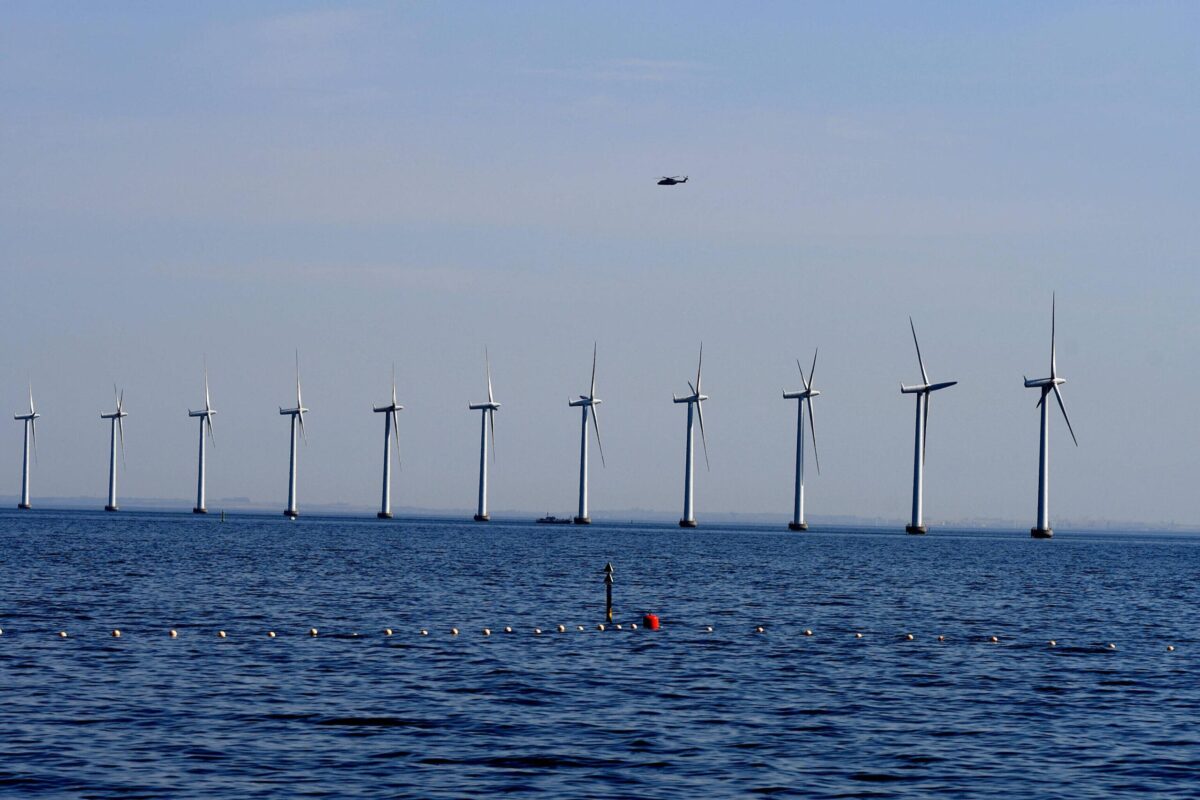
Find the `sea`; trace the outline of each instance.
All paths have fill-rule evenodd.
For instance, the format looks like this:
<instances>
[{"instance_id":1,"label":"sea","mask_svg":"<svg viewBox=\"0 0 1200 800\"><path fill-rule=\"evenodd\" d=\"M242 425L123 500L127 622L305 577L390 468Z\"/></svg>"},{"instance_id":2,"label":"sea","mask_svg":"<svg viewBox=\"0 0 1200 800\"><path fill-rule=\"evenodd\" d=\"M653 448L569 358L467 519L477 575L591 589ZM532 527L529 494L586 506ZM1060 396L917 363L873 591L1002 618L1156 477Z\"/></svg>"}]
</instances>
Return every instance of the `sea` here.
<instances>
[{"instance_id":1,"label":"sea","mask_svg":"<svg viewBox=\"0 0 1200 800\"><path fill-rule=\"evenodd\" d=\"M832 798L1197 798L1200 787L1200 536L1180 533L1057 531L1054 540L1032 540L1027 532L935 529L923 537L899 529L834 528L795 533L776 527L609 524L558 526L499 520L486 524L445 520L169 514L11 510L0 515L0 796L122 798L402 797L705 798L766 796ZM606 626L604 567L613 564L613 623ZM660 617L659 631L643 627L646 612Z\"/></svg>"}]
</instances>

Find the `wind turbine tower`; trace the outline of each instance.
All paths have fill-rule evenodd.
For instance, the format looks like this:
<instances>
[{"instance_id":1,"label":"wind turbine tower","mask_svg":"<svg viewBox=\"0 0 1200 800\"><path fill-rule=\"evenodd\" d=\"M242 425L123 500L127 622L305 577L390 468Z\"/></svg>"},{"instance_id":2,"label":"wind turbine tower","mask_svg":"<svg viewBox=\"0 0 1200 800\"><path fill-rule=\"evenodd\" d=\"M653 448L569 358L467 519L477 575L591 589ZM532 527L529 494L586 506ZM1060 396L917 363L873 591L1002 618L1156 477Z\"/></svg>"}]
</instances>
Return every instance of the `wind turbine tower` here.
<instances>
[{"instance_id":1,"label":"wind turbine tower","mask_svg":"<svg viewBox=\"0 0 1200 800\"><path fill-rule=\"evenodd\" d=\"M807 379L798 358L796 362L804 389L796 391L783 391L783 399L798 399L794 506L793 517L787 528L793 531L805 531L808 527L804 515L804 433L805 407L807 407L810 424L815 464L819 475L819 460L817 453L815 434L815 419L813 415L812 398L821 394L812 388L818 352L814 351L814 359Z\"/></svg>"},{"instance_id":2,"label":"wind turbine tower","mask_svg":"<svg viewBox=\"0 0 1200 800\"><path fill-rule=\"evenodd\" d=\"M1040 388L1040 398L1037 405L1040 409L1040 432L1037 518L1036 527L1031 529L1031 538L1047 539L1053 536L1048 517L1048 444L1049 426L1048 395L1053 392L1075 445L1078 446L1059 387L1067 381L1057 375L1055 347L1056 309L1056 300L1052 294L1052 329L1050 377L1032 380L1024 378L1025 388Z\"/></svg>"},{"instance_id":3,"label":"wind turbine tower","mask_svg":"<svg viewBox=\"0 0 1200 800\"><path fill-rule=\"evenodd\" d=\"M500 408L500 403L494 401L492 382L490 374L490 360L485 348L485 363L487 380L488 398L487 403L469 404L468 409L481 412L481 433L479 479L477 510L474 516L475 522L487 522L490 518L488 511L487 496L487 473L488 433L490 428L491 434L493 461L495 457L494 428L494 412ZM586 514L586 507L582 510Z\"/></svg>"},{"instance_id":4,"label":"wind turbine tower","mask_svg":"<svg viewBox=\"0 0 1200 800\"><path fill-rule=\"evenodd\" d=\"M916 395L916 414L914 448L913 494L911 522L906 527L906 534L924 534L928 531L923 520L923 493L929 399L932 392L956 385L957 381L930 383L923 362L913 323L910 316L910 325L922 374L923 384L908 386L901 383L901 393Z\"/></svg>"},{"instance_id":5,"label":"wind turbine tower","mask_svg":"<svg viewBox=\"0 0 1200 800\"><path fill-rule=\"evenodd\" d=\"M287 509L283 512L285 516L294 519L298 516L296 501L297 477L297 447L299 437L303 437L306 443L306 436L303 415L309 411L302 405L301 389L298 366L298 351L296 361L296 405L292 408L279 408L279 414L291 417L289 477Z\"/></svg>"},{"instance_id":6,"label":"wind turbine tower","mask_svg":"<svg viewBox=\"0 0 1200 800\"><path fill-rule=\"evenodd\" d=\"M119 431L122 459L123 464L125 453L123 434L123 419L129 415L124 411L123 400L123 390L119 392L114 384L114 396L116 407L115 412L100 415L102 419L110 420L110 448L108 494L108 499L104 510L112 512L118 511L117 498L117 469L116 446Z\"/></svg>"},{"instance_id":7,"label":"wind turbine tower","mask_svg":"<svg viewBox=\"0 0 1200 800\"><path fill-rule=\"evenodd\" d=\"M189 410L187 416L200 419L199 426L198 468L196 503L193 509L193 514L206 514L206 449L205 440L206 426L209 438L215 449L215 440L212 428L212 417L217 411L211 407L207 369L205 364L204 374L205 398L204 410L195 411Z\"/></svg>"},{"instance_id":8,"label":"wind turbine tower","mask_svg":"<svg viewBox=\"0 0 1200 800\"><path fill-rule=\"evenodd\" d=\"M703 348L701 343L699 362L695 384L689 383L692 394L683 397L673 396L673 403L687 403L687 425L684 494L683 515L679 522L680 527L693 528L697 526L694 510L694 419L698 418L706 463L708 469L708 459L701 403L709 398L701 393L701 383Z\"/></svg>"},{"instance_id":9,"label":"wind turbine tower","mask_svg":"<svg viewBox=\"0 0 1200 800\"><path fill-rule=\"evenodd\" d=\"M374 413L383 413L385 421L384 453L381 508L377 515L379 519L392 519L391 504L391 453L393 440L395 445L397 463L400 463L400 455L398 429L398 412L404 408L397 400L394 365L393 366L391 403L383 406L374 406Z\"/></svg>"},{"instance_id":10,"label":"wind turbine tower","mask_svg":"<svg viewBox=\"0 0 1200 800\"><path fill-rule=\"evenodd\" d=\"M27 510L31 508L30 499L30 461L31 445L36 452L36 439L35 420L41 416L36 412L33 399L31 384L30 383L29 394L29 411L24 414L14 414L14 419L24 423L24 438L21 491L18 509Z\"/></svg>"},{"instance_id":11,"label":"wind turbine tower","mask_svg":"<svg viewBox=\"0 0 1200 800\"><path fill-rule=\"evenodd\" d=\"M596 408L602 401L595 396L596 376L596 347L594 343L592 374L589 395L579 395L579 399L569 401L569 407L581 407L582 417L580 456L580 471L578 512L574 519L574 524L590 524L591 520L588 514L588 427L589 411L592 420L602 461L602 466L606 466L596 413Z\"/></svg>"}]
</instances>

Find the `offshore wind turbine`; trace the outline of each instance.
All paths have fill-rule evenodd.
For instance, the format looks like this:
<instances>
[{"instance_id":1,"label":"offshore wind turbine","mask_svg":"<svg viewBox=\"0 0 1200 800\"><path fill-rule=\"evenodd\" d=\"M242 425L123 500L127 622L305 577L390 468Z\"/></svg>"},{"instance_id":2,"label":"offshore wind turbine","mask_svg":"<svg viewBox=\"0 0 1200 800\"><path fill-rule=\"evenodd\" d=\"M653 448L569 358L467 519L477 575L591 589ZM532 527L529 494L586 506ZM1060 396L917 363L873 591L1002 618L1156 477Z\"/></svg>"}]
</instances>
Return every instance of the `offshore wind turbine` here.
<instances>
[{"instance_id":1,"label":"offshore wind turbine","mask_svg":"<svg viewBox=\"0 0 1200 800\"><path fill-rule=\"evenodd\" d=\"M123 419L129 415L124 411L123 400L123 390L119 392L114 384L114 397L116 408L114 412L100 415L102 419L110 420L110 447L108 497L105 511L114 512L118 510L116 490L117 484L117 470L116 447L118 432L119 430L122 459L124 464L125 452L123 434Z\"/></svg>"},{"instance_id":2,"label":"offshore wind turbine","mask_svg":"<svg viewBox=\"0 0 1200 800\"><path fill-rule=\"evenodd\" d=\"M193 509L193 514L206 514L206 453L205 438L206 426L209 438L215 449L215 439L212 428L212 417L217 411L211 407L207 368L205 363L204 374L205 402L203 410L193 411L189 409L187 416L200 419L199 427L198 469L196 503Z\"/></svg>"},{"instance_id":3,"label":"offshore wind turbine","mask_svg":"<svg viewBox=\"0 0 1200 800\"><path fill-rule=\"evenodd\" d=\"M381 509L376 516L381 519L392 519L391 506L391 453L393 440L395 443L396 457L398 464L400 460L400 455L398 429L398 411L405 408L397 402L397 397L394 364L392 374L392 391L390 404L382 406L374 406L374 413L384 413L385 424L383 476L382 483Z\"/></svg>"},{"instance_id":4,"label":"offshore wind turbine","mask_svg":"<svg viewBox=\"0 0 1200 800\"><path fill-rule=\"evenodd\" d=\"M1024 384L1026 388L1040 388L1040 397L1037 405L1040 409L1040 432L1037 518L1036 527L1031 529L1031 538L1051 538L1053 534L1048 517L1048 451L1049 415L1047 398L1050 393L1054 394L1075 445L1078 446L1059 387L1067 381L1057 375L1055 344L1056 312L1056 299L1052 294L1052 324L1050 378L1031 380L1025 377Z\"/></svg>"},{"instance_id":5,"label":"offshore wind turbine","mask_svg":"<svg viewBox=\"0 0 1200 800\"><path fill-rule=\"evenodd\" d=\"M29 411L24 414L14 414L14 419L24 423L24 438L21 491L18 509L27 510L31 508L30 499L30 459L31 443L36 453L36 439L35 420L41 416L35 409L31 385L30 383L29 392Z\"/></svg>"},{"instance_id":6,"label":"offshore wind turbine","mask_svg":"<svg viewBox=\"0 0 1200 800\"><path fill-rule=\"evenodd\" d=\"M582 419L580 454L580 470L578 511L573 520L575 524L590 524L591 520L588 514L588 445L589 439L588 428L589 410L593 424L602 461L602 465L606 466L596 413L596 408L602 401L595 396L596 376L596 346L594 343L592 372L589 395L579 395L579 399L569 401L569 407L581 407Z\"/></svg>"},{"instance_id":7,"label":"offshore wind turbine","mask_svg":"<svg viewBox=\"0 0 1200 800\"><path fill-rule=\"evenodd\" d=\"M680 527L693 528L697 526L694 510L694 419L698 416L707 469L708 459L701 403L709 398L701 393L701 383L703 348L701 343L699 362L695 384L689 383L692 394L683 397L673 396L673 403L687 403L687 425L684 492L683 515L679 522Z\"/></svg>"},{"instance_id":8,"label":"offshore wind turbine","mask_svg":"<svg viewBox=\"0 0 1200 800\"><path fill-rule=\"evenodd\" d=\"M485 366L487 379L488 397L487 403L469 404L468 409L481 411L481 431L479 481L477 510L474 516L474 522L486 522L490 519L487 502L487 471L488 431L490 426L491 433L493 461L495 457L494 424L494 412L500 408L500 403L494 401L492 382L490 374L490 360L485 347Z\"/></svg>"},{"instance_id":9,"label":"offshore wind turbine","mask_svg":"<svg viewBox=\"0 0 1200 800\"><path fill-rule=\"evenodd\" d=\"M296 361L296 405L292 408L279 408L279 414L291 417L289 476L287 509L283 512L285 516L294 519L298 516L296 501L297 477L297 453L298 437L302 436L306 444L303 416L308 410L302 403L297 350Z\"/></svg>"},{"instance_id":10,"label":"offshore wind turbine","mask_svg":"<svg viewBox=\"0 0 1200 800\"><path fill-rule=\"evenodd\" d=\"M814 359L807 379L797 358L796 362L804 389L795 391L783 391L783 399L797 399L797 431L794 505L793 518L787 527L793 531L803 531L808 529L804 516L804 425L806 404L810 421L814 460L819 475L819 458L817 454L815 435L815 419L812 406L812 398L821 394L812 388L813 379L818 352L814 350Z\"/></svg>"},{"instance_id":11,"label":"offshore wind turbine","mask_svg":"<svg viewBox=\"0 0 1200 800\"><path fill-rule=\"evenodd\" d=\"M956 385L957 381L952 381L930 384L924 365L911 316L910 325L921 371L923 384L908 386L901 383L901 393L916 395L916 410L912 514L910 524L906 526L906 534L924 534L927 530L923 520L923 501L924 467L926 447L929 398L932 392Z\"/></svg>"}]
</instances>

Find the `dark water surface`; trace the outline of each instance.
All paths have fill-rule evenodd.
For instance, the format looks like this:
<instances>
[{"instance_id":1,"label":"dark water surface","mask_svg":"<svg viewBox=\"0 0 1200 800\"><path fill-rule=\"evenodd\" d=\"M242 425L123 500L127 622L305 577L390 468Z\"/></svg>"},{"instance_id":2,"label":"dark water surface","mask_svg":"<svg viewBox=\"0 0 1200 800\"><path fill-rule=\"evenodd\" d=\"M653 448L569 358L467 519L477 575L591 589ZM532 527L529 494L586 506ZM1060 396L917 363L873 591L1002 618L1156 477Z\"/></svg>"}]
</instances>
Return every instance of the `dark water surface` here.
<instances>
[{"instance_id":1,"label":"dark water surface","mask_svg":"<svg viewBox=\"0 0 1200 800\"><path fill-rule=\"evenodd\" d=\"M775 795L825 797L1200 797L1200 536L1060 533L1053 541L1031 541L1028 535L940 532L918 538L891 531L780 532L746 528L570 527L371 519L195 518L185 515L34 512L0 512L0 793L36 797L456 797L490 795L621 798ZM603 616L602 566L615 564L617 618L627 623L651 608L664 620L662 631L595 631Z\"/></svg>"}]
</instances>

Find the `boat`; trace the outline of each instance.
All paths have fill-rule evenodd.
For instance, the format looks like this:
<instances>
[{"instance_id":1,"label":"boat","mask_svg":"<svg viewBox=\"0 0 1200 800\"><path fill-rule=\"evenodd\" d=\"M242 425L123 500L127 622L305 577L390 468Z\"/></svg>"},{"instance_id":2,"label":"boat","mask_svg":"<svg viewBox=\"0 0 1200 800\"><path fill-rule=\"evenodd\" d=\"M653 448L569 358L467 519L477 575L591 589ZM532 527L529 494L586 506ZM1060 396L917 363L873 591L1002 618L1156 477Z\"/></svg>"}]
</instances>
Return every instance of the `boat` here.
<instances>
[{"instance_id":1,"label":"boat","mask_svg":"<svg viewBox=\"0 0 1200 800\"><path fill-rule=\"evenodd\" d=\"M544 524L571 524L571 518L562 518L552 515L547 515L537 519L535 523Z\"/></svg>"}]
</instances>

